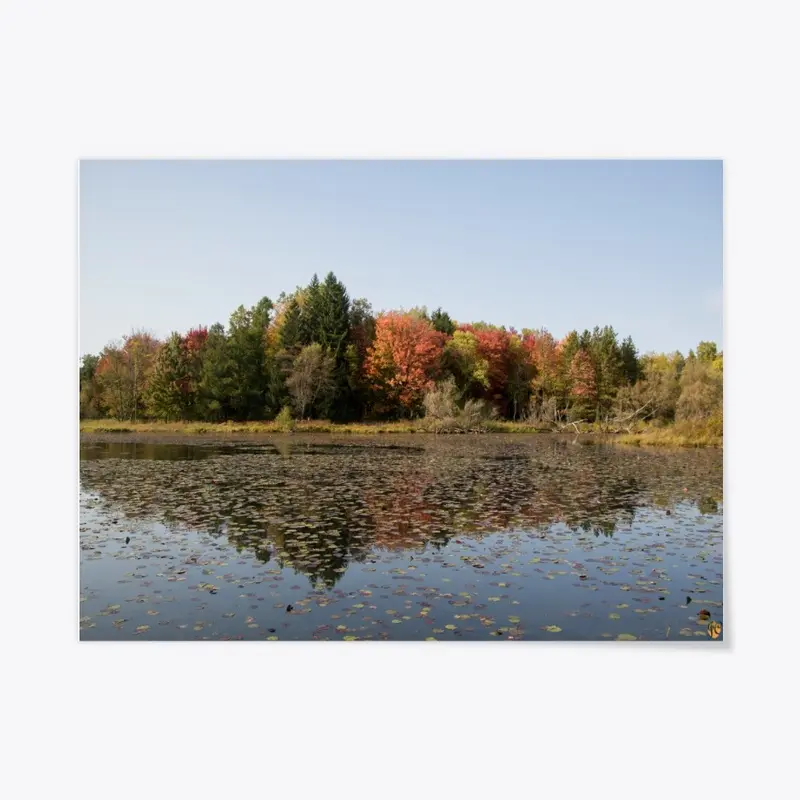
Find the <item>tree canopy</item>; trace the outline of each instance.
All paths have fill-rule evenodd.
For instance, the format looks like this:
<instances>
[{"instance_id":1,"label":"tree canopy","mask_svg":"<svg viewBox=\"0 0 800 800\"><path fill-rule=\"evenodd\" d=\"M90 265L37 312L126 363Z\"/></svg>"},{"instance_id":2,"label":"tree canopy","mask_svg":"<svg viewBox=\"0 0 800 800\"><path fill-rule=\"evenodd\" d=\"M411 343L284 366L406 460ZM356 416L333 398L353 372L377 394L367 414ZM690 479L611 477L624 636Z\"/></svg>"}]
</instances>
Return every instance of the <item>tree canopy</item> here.
<instances>
[{"instance_id":1,"label":"tree canopy","mask_svg":"<svg viewBox=\"0 0 800 800\"><path fill-rule=\"evenodd\" d=\"M273 419L287 406L299 416L343 421L412 417L425 413L425 396L438 384L447 403L480 403L502 418L600 421L633 415L666 423L678 419L722 419L723 355L714 342L700 342L690 355L639 353L631 335L621 340L612 325L571 332L559 340L544 328L515 329L478 322L458 322L440 307L430 314L425 307L375 313L366 298L351 300L345 285L330 271L321 282L318 277L273 301L265 296L251 307L240 306L230 316L227 327L219 323L182 333L174 332L161 342L145 331L134 332L96 354L85 355L79 368L80 414L85 417L211 421Z\"/></svg>"}]
</instances>

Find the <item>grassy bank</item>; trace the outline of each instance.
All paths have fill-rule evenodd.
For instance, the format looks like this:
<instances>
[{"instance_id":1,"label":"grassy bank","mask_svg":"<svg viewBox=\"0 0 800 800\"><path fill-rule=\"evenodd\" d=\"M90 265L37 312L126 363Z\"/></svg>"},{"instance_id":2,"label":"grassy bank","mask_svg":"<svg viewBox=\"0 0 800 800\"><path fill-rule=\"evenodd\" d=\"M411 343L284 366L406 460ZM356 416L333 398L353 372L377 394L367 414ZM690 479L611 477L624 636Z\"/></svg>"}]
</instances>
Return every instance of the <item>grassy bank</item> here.
<instances>
[{"instance_id":1,"label":"grassy bank","mask_svg":"<svg viewBox=\"0 0 800 800\"><path fill-rule=\"evenodd\" d=\"M618 443L643 446L691 447L723 447L722 425L718 423L696 422L678 422L672 425L661 427L647 427L639 431L629 434L620 434L612 438Z\"/></svg>"},{"instance_id":2,"label":"grassy bank","mask_svg":"<svg viewBox=\"0 0 800 800\"><path fill-rule=\"evenodd\" d=\"M86 433L175 433L191 435L226 434L275 434L292 432L297 433L327 433L363 435L389 433L418 433L419 425L413 422L359 423L337 424L322 420L297 421L289 425L271 421L230 422L220 423L196 422L134 422L104 419L100 420L81 420L80 431Z\"/></svg>"},{"instance_id":3,"label":"grassy bank","mask_svg":"<svg viewBox=\"0 0 800 800\"><path fill-rule=\"evenodd\" d=\"M175 433L191 435L196 434L251 434L312 433L349 434L357 435L430 433L420 421L406 421L351 423L338 424L322 420L295 421L289 426L273 421L229 422L221 423L193 422L136 422L102 419L98 420L81 420L80 431L86 433ZM547 433L551 431L520 422L494 421L486 423L486 433L509 433L520 434Z\"/></svg>"},{"instance_id":4,"label":"grassy bank","mask_svg":"<svg viewBox=\"0 0 800 800\"><path fill-rule=\"evenodd\" d=\"M419 421L408 421L336 424L319 420L294 422L289 426L272 421L210 423L198 422L136 422L103 419L80 421L80 431L87 434L130 433L199 435L260 434L277 434L291 432L302 434L320 433L354 435L399 434L414 434L429 433ZM584 425L579 436L586 442L609 442L641 446L694 447L722 447L721 427L704 423L691 423L685 422L663 427L646 427L630 434L608 435ZM487 423L487 433L523 434L551 433L552 431L521 422L494 421ZM575 435L575 431L571 429L564 432Z\"/></svg>"}]
</instances>

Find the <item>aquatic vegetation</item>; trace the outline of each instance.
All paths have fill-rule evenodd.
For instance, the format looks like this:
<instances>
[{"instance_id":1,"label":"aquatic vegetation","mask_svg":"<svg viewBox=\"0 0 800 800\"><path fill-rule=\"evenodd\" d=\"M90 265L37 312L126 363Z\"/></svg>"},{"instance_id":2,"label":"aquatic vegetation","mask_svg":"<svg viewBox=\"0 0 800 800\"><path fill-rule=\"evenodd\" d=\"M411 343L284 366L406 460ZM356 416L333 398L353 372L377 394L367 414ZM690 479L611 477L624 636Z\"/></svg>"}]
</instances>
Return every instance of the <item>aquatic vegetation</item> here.
<instances>
[{"instance_id":1,"label":"aquatic vegetation","mask_svg":"<svg viewBox=\"0 0 800 800\"><path fill-rule=\"evenodd\" d=\"M356 440L295 435L250 441L84 442L81 449L81 638L120 639L402 640L657 639L703 636L706 641L722 639L722 459L719 450L647 451L601 446L584 448L544 437L402 438Z\"/></svg>"}]
</instances>

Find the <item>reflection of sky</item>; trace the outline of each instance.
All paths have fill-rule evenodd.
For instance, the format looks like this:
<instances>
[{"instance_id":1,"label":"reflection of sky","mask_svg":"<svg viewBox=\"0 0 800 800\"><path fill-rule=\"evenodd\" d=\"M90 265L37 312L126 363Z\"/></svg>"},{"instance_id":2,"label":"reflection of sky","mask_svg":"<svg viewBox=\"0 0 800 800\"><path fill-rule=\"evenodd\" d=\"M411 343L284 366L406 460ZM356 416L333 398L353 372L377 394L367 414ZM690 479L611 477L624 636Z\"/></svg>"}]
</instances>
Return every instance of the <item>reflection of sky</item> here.
<instances>
[{"instance_id":1,"label":"reflection of sky","mask_svg":"<svg viewBox=\"0 0 800 800\"><path fill-rule=\"evenodd\" d=\"M362 496L351 487L339 491L333 505L314 505L316 515L329 513L328 530L308 538L310 555L323 561L317 568L302 563L303 554L292 547L292 531L280 525L282 540L294 559L294 568L255 559L250 538L238 554L226 537L174 526L169 531L155 519L168 509L180 522L181 506L164 509L159 505L175 495L164 492L159 470L175 468L166 461L109 459L82 463L83 485L99 492L100 504L90 509L81 501L82 548L81 584L89 594L80 611L91 616L95 626L82 631L83 637L129 636L137 624L150 624L146 638L192 638L205 635L265 638L264 627L274 627L283 638L311 638L320 624L347 625L351 635L422 639L436 627L456 623L458 632L446 631L452 637L482 639L517 615L526 638L549 638L540 626L557 624L566 638L600 638L602 634L623 632L656 639L698 629L694 618L703 600L722 603L722 512L701 514L697 503L710 510L709 497L721 498L721 454L692 455L631 462L616 453L602 453L593 448L578 448L570 454L572 481L544 486L538 474L533 494L562 487L567 494L582 485L582 496L603 518L602 495L591 494L592 483L574 478L582 473L602 478L612 462L617 470L634 466L640 482L611 536L576 530L557 522L479 535L450 528L440 549L424 542L431 532L416 518L417 533L403 546L370 548L377 514L388 513L388 526L379 541L392 541L388 531L416 509L402 506L410 495L408 482L382 484L381 503L361 507L371 515L347 518L348 503ZM336 458L319 461L306 456L281 460L280 486L286 521L309 520L302 501L310 493L291 491L287 473L295 469L313 479L315 464L340 465ZM310 602L311 613L285 613L285 606L316 595L307 575L328 574L335 583L318 594L331 600L323 609ZM183 510L214 505L215 489L200 482L182 497ZM231 468L240 459L182 462L199 477ZM108 603L119 603L128 621L119 632L112 625L115 615L97 616ZM395 453L392 480L407 478L408 459L418 457ZM203 565L183 564L191 553L227 564L210 566L213 576L203 575ZM260 457L247 462L254 475L272 472L274 461ZM520 497L527 484L519 479L501 495L507 503ZM493 617L493 627L454 618L461 612ZM220 586L217 595L189 591L188 586L205 581ZM472 500L491 510L492 488L481 487ZM232 472L223 491L237 505L249 492L237 495ZM520 462L485 461L488 476L496 478L491 465L520 470ZM187 581L166 580L180 564L187 570ZM258 628L242 627L242 615L258 617ZM212 626L199 632L192 629L197 615ZM387 609L412 618L388 623ZM434 463L432 471L447 489L448 477ZM428 618L417 618L423 601L433 608ZM655 489L670 509L651 504ZM316 541L336 543L332 550L316 550ZM421 508L435 511L431 497L423 497ZM238 512L243 528L252 522L246 511ZM348 526L370 522L358 536ZM366 477L357 467L350 470L356 482ZM275 559L274 541L261 554ZM459 606L462 591L470 595L468 606ZM176 621L190 618L193 624L179 629ZM698 605L680 608L691 594ZM711 606L716 618L721 619L721 606ZM222 611L235 612L234 619L221 618ZM146 615L146 607L168 614ZM339 637L329 629L316 635ZM619 613L623 620L610 620L609 613ZM691 483L691 492L683 493L683 483ZM131 545L121 544L131 530ZM142 469L151 483L141 484ZM418 480L425 469L411 470ZM382 620L373 625L364 615ZM605 498L615 508L613 493ZM352 609L361 600L366 608ZM140 496L132 505L131 492ZM149 599L136 603L137 594Z\"/></svg>"}]
</instances>

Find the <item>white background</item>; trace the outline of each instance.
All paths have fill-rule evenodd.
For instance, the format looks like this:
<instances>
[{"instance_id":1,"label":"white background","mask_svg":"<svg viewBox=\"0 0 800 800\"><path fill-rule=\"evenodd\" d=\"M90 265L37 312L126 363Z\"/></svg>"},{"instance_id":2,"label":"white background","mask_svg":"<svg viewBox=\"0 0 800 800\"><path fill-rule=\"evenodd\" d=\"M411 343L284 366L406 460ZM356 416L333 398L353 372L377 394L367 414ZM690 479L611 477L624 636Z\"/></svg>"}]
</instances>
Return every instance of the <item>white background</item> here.
<instances>
[{"instance_id":1,"label":"white background","mask_svg":"<svg viewBox=\"0 0 800 800\"><path fill-rule=\"evenodd\" d=\"M0 3L0 265L2 272L3 372L0 400L3 562L4 780L8 797L49 797L74 791L82 798L233 796L246 789L270 797L480 797L495 796L696 798L739 792L777 798L791 794L792 729L797 705L793 587L798 583L797 465L797 317L798 219L797 30L790 3L680 2L317 2L21 2ZM195 644L78 645L77 350L78 336L77 181L80 157L162 157L720 157L725 159L725 353L726 357L725 646L497 643L493 645Z\"/></svg>"}]
</instances>

